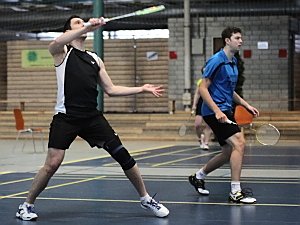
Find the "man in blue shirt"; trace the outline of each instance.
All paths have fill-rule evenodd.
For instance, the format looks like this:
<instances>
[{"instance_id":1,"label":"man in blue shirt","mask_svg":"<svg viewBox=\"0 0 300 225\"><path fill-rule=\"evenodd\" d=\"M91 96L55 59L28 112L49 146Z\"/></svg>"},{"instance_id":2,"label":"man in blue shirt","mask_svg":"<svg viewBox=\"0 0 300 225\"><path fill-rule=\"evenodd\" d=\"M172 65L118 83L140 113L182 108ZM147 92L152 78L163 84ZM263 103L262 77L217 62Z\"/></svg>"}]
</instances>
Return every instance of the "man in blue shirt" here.
<instances>
[{"instance_id":1,"label":"man in blue shirt","mask_svg":"<svg viewBox=\"0 0 300 225\"><path fill-rule=\"evenodd\" d=\"M201 111L204 121L210 126L222 148L222 152L214 157L195 174L190 176L189 180L199 194L208 195L209 191L205 189L204 180L206 175L228 162L230 162L231 172L231 191L229 195L229 201L239 203L244 203L251 204L256 202L256 199L247 195L242 189L240 183L240 178L244 153L245 141L243 134L237 124L231 124L230 121L235 122L232 110L232 104L234 102L243 106L255 116L259 115L258 110L250 105L235 92L235 89L238 77L237 60L233 55L239 51L242 44L242 32L240 28L232 27L228 27L222 31L222 39L225 47L212 56L207 62L200 87L200 94L204 101Z\"/></svg>"}]
</instances>

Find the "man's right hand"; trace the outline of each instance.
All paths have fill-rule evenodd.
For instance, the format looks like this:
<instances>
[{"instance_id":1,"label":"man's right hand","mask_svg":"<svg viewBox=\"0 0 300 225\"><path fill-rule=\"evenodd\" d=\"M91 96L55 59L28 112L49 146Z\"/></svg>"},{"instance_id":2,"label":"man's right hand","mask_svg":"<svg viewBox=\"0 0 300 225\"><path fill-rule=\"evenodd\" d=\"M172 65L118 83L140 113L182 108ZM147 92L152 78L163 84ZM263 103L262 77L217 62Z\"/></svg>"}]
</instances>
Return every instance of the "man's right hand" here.
<instances>
[{"instance_id":1,"label":"man's right hand","mask_svg":"<svg viewBox=\"0 0 300 225\"><path fill-rule=\"evenodd\" d=\"M90 29L89 30L89 31L93 31L97 29L106 24L105 19L102 17L98 18L90 18L88 22L83 24L85 25L84 26Z\"/></svg>"}]
</instances>

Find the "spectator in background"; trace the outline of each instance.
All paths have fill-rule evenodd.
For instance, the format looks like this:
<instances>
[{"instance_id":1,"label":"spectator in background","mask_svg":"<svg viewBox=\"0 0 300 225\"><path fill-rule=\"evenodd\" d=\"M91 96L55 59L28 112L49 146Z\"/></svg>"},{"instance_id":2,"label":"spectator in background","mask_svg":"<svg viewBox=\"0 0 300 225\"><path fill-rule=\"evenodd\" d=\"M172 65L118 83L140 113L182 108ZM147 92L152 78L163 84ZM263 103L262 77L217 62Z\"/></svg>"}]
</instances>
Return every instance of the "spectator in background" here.
<instances>
[{"instance_id":1,"label":"spectator in background","mask_svg":"<svg viewBox=\"0 0 300 225\"><path fill-rule=\"evenodd\" d=\"M209 143L212 131L210 127L207 125L203 119L201 112L201 108L202 106L203 100L200 95L199 88L200 85L202 81L202 79L199 79L197 82L197 88L196 88L193 100L192 110L192 114L195 115L195 124L194 122L196 134L200 145L200 148L204 150L208 150L209 148ZM204 123L204 127L202 130L202 123Z\"/></svg>"}]
</instances>

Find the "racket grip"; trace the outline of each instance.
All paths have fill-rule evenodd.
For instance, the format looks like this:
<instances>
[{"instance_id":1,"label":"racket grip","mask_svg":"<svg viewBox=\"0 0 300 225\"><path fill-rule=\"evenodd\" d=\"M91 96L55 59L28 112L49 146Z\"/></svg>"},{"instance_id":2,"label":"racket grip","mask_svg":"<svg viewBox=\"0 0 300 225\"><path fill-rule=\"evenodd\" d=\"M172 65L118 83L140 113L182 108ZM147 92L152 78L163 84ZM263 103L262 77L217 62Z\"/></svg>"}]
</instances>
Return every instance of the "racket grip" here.
<instances>
[{"instance_id":1,"label":"racket grip","mask_svg":"<svg viewBox=\"0 0 300 225\"><path fill-rule=\"evenodd\" d=\"M85 24L84 22L84 27L90 27L92 24L90 22L86 22Z\"/></svg>"},{"instance_id":2,"label":"racket grip","mask_svg":"<svg viewBox=\"0 0 300 225\"><path fill-rule=\"evenodd\" d=\"M85 22L84 25L85 27L89 27L93 25L89 22ZM105 23L110 21L110 19L108 18L104 18L104 21Z\"/></svg>"}]
</instances>

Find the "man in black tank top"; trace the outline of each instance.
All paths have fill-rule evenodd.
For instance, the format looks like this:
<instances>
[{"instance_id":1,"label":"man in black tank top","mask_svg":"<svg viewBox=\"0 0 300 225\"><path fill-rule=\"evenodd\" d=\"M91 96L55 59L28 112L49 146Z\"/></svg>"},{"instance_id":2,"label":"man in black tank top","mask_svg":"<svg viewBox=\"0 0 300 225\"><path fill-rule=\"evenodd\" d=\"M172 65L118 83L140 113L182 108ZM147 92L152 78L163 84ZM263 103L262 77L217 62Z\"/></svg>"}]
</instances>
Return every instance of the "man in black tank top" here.
<instances>
[{"instance_id":1,"label":"man in black tank top","mask_svg":"<svg viewBox=\"0 0 300 225\"><path fill-rule=\"evenodd\" d=\"M140 197L141 208L148 209L158 217L167 217L170 211L164 206L150 197L146 189L136 162L122 144L117 134L112 128L101 112L97 111L97 97L98 95L97 84L100 84L105 93L111 96L121 96L132 95L144 92L151 92L155 97L160 97L164 91L161 86L155 86L150 84L146 84L140 87L132 87L118 86L113 84L105 69L104 63L95 53L85 50L84 43L88 32L94 31L104 25L105 23L103 18L91 18L87 24L78 16L72 16L67 21L64 27L64 33L49 44L49 50L54 60L57 79L57 102L55 108L55 114L51 123L50 128L47 157L44 165L35 177L25 202L19 206L16 216L23 220L36 220L38 216L34 209L34 203L39 194L45 189L50 179L58 169L64 159L65 151L78 136L87 141L91 147L96 147L105 149L120 165L128 178L135 188Z\"/></svg>"}]
</instances>

